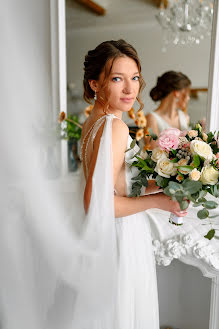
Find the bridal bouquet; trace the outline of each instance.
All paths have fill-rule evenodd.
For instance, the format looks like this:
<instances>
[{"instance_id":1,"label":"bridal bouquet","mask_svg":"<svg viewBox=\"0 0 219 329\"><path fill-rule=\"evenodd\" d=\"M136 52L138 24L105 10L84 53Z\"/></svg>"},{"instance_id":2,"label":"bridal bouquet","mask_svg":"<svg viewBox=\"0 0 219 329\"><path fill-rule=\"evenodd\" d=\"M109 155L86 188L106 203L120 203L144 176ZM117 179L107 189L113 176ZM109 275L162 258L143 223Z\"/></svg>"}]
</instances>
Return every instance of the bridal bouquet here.
<instances>
[{"instance_id":1,"label":"bridal bouquet","mask_svg":"<svg viewBox=\"0 0 219 329\"><path fill-rule=\"evenodd\" d=\"M210 216L209 210L214 209L219 205L214 201L208 201L205 197L208 192L215 197L219 197L219 133L211 133L205 134L198 123L193 130L183 132L175 128L170 128L165 130L160 134L159 138L150 131L149 137L157 141L158 146L151 151L143 152L139 150L135 155L136 160L131 164L139 169L139 174L133 178L132 191L131 197L140 195L142 185L147 187L148 183L148 179L155 179L157 185L163 188L163 192L174 200L179 202L181 210L185 210L188 206L190 201L195 206L203 206L197 213L199 219L213 218L217 216ZM182 218L171 214L170 220L173 224L180 225L183 223ZM215 229L212 228L205 237L211 240L215 235ZM134 140L129 148L133 148L135 144Z\"/></svg>"}]
</instances>

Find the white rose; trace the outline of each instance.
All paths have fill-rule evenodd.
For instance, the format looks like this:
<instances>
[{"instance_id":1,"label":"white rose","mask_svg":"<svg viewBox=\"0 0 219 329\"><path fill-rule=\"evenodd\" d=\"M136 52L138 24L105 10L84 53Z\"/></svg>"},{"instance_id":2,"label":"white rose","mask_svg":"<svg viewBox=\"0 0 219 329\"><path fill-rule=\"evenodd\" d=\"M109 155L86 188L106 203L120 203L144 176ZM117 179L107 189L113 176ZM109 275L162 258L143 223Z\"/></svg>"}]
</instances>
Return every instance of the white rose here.
<instances>
[{"instance_id":1,"label":"white rose","mask_svg":"<svg viewBox=\"0 0 219 329\"><path fill-rule=\"evenodd\" d=\"M207 166L209 167L203 167L201 174L200 181L205 185L209 184L210 185L214 185L218 182L219 172L219 171L215 169L211 166Z\"/></svg>"},{"instance_id":2,"label":"white rose","mask_svg":"<svg viewBox=\"0 0 219 329\"><path fill-rule=\"evenodd\" d=\"M195 167L189 174L189 178L194 181L198 181L199 180L201 175L200 171L198 171Z\"/></svg>"},{"instance_id":3,"label":"white rose","mask_svg":"<svg viewBox=\"0 0 219 329\"><path fill-rule=\"evenodd\" d=\"M193 140L190 145L190 149L192 153L192 154L196 154L200 156L201 158L209 160L212 160L213 155L212 150L209 144L208 144L203 141L197 140Z\"/></svg>"},{"instance_id":4,"label":"white rose","mask_svg":"<svg viewBox=\"0 0 219 329\"><path fill-rule=\"evenodd\" d=\"M163 150L158 147L157 147L153 149L151 159L155 162L156 162L161 159L166 158L167 158L168 154L167 152Z\"/></svg>"},{"instance_id":5,"label":"white rose","mask_svg":"<svg viewBox=\"0 0 219 329\"><path fill-rule=\"evenodd\" d=\"M174 165L168 158L166 158L158 160L156 165L155 170L159 175L163 177L170 178L171 175L175 175L177 171L177 170Z\"/></svg>"}]
</instances>

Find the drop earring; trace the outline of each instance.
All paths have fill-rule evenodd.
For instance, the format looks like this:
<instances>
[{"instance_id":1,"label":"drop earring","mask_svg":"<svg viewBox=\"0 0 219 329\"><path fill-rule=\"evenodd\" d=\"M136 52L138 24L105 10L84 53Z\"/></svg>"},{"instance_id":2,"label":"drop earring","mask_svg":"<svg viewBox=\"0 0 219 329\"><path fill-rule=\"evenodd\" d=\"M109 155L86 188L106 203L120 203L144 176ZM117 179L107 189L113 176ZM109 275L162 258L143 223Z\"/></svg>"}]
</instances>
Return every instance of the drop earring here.
<instances>
[{"instance_id":1,"label":"drop earring","mask_svg":"<svg viewBox=\"0 0 219 329\"><path fill-rule=\"evenodd\" d=\"M95 90L94 92L94 99L96 102L97 99L97 95Z\"/></svg>"}]
</instances>

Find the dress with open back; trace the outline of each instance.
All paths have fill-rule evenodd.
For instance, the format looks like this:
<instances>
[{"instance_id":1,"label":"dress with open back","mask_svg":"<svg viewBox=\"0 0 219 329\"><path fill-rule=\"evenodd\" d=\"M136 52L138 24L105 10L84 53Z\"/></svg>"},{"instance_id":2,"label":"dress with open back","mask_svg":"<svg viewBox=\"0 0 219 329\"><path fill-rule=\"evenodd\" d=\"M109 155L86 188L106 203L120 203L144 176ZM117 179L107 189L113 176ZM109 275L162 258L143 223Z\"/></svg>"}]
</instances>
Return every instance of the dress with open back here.
<instances>
[{"instance_id":1,"label":"dress with open back","mask_svg":"<svg viewBox=\"0 0 219 329\"><path fill-rule=\"evenodd\" d=\"M159 323L158 300L157 292L156 273L155 264L152 246L152 241L150 227L146 212L140 212L135 214L121 218L112 218L115 225L115 229L117 249L117 282L116 293L114 303L115 308L113 313L109 317L113 316L113 327L110 325L111 321L108 322L108 317L100 315L95 321L96 323L89 328L100 329L159 329ZM108 145L111 145L111 134L105 134L108 125L112 131L112 120L120 119L111 114L102 117L96 121L85 136L84 141L88 136L87 143L81 142L81 149L85 149L84 156L86 174L88 169L87 158L87 150L89 142L93 143L94 139L99 128L105 121L105 125L101 139L105 141ZM130 168L129 164L134 161L133 156L138 150L138 145L135 148L125 153L125 160L126 194L129 195L131 191L132 177L136 176L137 168ZM127 148L129 148L132 139L129 135L127 143ZM101 142L98 153L98 158L102 156ZM113 178L111 173L111 180Z\"/></svg>"}]
</instances>

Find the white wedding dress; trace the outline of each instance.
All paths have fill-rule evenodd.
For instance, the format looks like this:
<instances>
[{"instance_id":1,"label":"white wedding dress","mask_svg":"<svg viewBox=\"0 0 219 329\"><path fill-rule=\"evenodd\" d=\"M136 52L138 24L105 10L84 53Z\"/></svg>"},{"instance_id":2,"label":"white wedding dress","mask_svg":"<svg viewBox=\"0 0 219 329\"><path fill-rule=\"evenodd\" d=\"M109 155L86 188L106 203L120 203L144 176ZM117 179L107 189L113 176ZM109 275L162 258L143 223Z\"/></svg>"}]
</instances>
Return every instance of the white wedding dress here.
<instances>
[{"instance_id":1,"label":"white wedding dress","mask_svg":"<svg viewBox=\"0 0 219 329\"><path fill-rule=\"evenodd\" d=\"M149 223L146 212L138 213L134 215L115 219L114 214L114 196L112 154L112 125L113 115L108 115L100 119L105 122L92 181L92 194L88 213L85 215L83 205L83 197L85 182L83 175L76 189L77 193L68 192L72 206L71 212L66 210L55 181L49 181L41 175L40 168L31 166L31 161L26 163L25 170L26 178L15 181L12 176L10 183L3 177L1 208L0 253L0 329L159 329L157 288L155 267ZM126 173L127 195L130 193L131 179L135 174L135 168L129 169L128 164L132 160L133 150L126 153ZM91 138L99 126L98 121L91 133ZM129 136L127 148L132 140Z\"/></svg>"},{"instance_id":2,"label":"white wedding dress","mask_svg":"<svg viewBox=\"0 0 219 329\"><path fill-rule=\"evenodd\" d=\"M107 322L107 318L100 319L100 322L95 329L159 329L158 301L155 264L152 246L150 226L146 212L139 212L139 213L121 218L112 219L115 222L118 252L118 281L116 298L115 303L115 320L113 328ZM132 178L137 175L137 168L128 166L134 160L133 155L139 150L138 145L135 148L125 153L125 162L126 192L127 196L131 194ZM115 116L111 114L99 119L89 132L90 138L88 141L94 139L99 128L106 119L106 123L111 125L113 119L119 119ZM127 143L127 149L129 149L132 139L129 135ZM103 131L103 138L108 138L111 136L106 136ZM109 139L108 144L112 143Z\"/></svg>"},{"instance_id":3,"label":"white wedding dress","mask_svg":"<svg viewBox=\"0 0 219 329\"><path fill-rule=\"evenodd\" d=\"M160 132L161 132L166 129L173 127L158 114L154 111L150 113L156 118L154 119L156 119L159 131ZM179 121L180 130L188 130L189 128L185 114L182 110L178 109Z\"/></svg>"}]
</instances>

